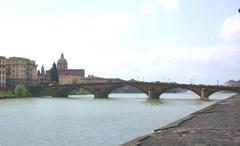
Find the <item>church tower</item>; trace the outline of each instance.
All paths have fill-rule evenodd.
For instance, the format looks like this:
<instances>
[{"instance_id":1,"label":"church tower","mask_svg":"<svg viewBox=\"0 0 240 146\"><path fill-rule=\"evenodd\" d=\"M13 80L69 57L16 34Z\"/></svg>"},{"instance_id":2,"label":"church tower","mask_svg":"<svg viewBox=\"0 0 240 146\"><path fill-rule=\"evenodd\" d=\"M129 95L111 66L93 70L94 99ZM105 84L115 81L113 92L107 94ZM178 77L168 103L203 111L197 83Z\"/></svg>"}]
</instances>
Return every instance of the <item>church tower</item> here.
<instances>
[{"instance_id":1,"label":"church tower","mask_svg":"<svg viewBox=\"0 0 240 146\"><path fill-rule=\"evenodd\" d=\"M67 61L64 57L64 55L65 54L61 53L61 57L58 59L57 64L57 69L58 71L63 70L67 70L68 69L68 65Z\"/></svg>"}]
</instances>

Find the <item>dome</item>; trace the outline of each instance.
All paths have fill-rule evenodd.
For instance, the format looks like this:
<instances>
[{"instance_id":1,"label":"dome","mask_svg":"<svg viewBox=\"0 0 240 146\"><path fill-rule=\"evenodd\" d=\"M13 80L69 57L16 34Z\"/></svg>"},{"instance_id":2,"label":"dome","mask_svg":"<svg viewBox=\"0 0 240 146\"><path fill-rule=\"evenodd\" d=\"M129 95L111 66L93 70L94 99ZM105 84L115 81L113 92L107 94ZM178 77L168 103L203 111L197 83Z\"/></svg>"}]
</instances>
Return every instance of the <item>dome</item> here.
<instances>
[{"instance_id":1,"label":"dome","mask_svg":"<svg viewBox=\"0 0 240 146\"><path fill-rule=\"evenodd\" d=\"M62 53L60 58L58 59L57 64L57 69L60 70L67 70L68 69L68 65L67 61L64 57L64 54Z\"/></svg>"}]
</instances>

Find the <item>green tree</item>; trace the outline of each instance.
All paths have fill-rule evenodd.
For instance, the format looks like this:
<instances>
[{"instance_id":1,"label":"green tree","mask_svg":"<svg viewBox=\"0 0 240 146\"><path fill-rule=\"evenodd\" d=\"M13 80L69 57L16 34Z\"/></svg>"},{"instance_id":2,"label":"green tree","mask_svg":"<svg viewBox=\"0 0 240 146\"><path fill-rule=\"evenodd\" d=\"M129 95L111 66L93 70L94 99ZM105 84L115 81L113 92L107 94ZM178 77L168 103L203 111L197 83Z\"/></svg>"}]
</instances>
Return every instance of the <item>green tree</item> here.
<instances>
[{"instance_id":1,"label":"green tree","mask_svg":"<svg viewBox=\"0 0 240 146\"><path fill-rule=\"evenodd\" d=\"M25 86L21 84L20 84L16 86L14 92L15 93L17 97L27 97L28 96L28 92Z\"/></svg>"},{"instance_id":2,"label":"green tree","mask_svg":"<svg viewBox=\"0 0 240 146\"><path fill-rule=\"evenodd\" d=\"M54 62L51 69L50 70L51 81L54 82L58 83L59 78L58 77L58 73L57 68L55 62Z\"/></svg>"},{"instance_id":3,"label":"green tree","mask_svg":"<svg viewBox=\"0 0 240 146\"><path fill-rule=\"evenodd\" d=\"M44 75L45 75L45 70L43 65L42 64L41 70L41 74Z\"/></svg>"}]
</instances>

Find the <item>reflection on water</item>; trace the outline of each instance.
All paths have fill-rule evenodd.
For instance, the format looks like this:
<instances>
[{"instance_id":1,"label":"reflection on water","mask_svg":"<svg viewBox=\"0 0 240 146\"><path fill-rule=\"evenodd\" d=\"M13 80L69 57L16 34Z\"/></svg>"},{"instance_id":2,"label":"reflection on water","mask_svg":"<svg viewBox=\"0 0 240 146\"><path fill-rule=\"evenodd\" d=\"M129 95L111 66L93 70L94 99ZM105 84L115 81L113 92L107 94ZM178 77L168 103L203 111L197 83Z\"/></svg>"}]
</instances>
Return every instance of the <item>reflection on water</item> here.
<instances>
[{"instance_id":1,"label":"reflection on water","mask_svg":"<svg viewBox=\"0 0 240 146\"><path fill-rule=\"evenodd\" d=\"M146 104L155 105L166 104L164 105L168 104L168 101L167 101L163 99L147 99L142 103Z\"/></svg>"},{"instance_id":2,"label":"reflection on water","mask_svg":"<svg viewBox=\"0 0 240 146\"><path fill-rule=\"evenodd\" d=\"M147 99L143 102L146 104L155 105L161 105L159 104L165 105L169 105L178 103L179 104L186 102L186 103L194 105L202 105L218 101L220 100L214 100L206 101L198 99Z\"/></svg>"},{"instance_id":3,"label":"reflection on water","mask_svg":"<svg viewBox=\"0 0 240 146\"><path fill-rule=\"evenodd\" d=\"M135 137L147 134L160 127L174 121L202 108L214 103L220 99L231 96L231 94L217 94L209 101L202 101L195 97L189 93L182 93L180 94L163 94L159 100L152 100L146 99L146 95L142 94L111 94L109 99L94 99L93 95L71 96L68 98L53 98L49 97L37 98L5 99L0 100L0 145L5 146L27 145L42 146L64 146L66 145L71 146L80 145L84 146L91 145L102 145L107 146L118 145Z\"/></svg>"}]
</instances>

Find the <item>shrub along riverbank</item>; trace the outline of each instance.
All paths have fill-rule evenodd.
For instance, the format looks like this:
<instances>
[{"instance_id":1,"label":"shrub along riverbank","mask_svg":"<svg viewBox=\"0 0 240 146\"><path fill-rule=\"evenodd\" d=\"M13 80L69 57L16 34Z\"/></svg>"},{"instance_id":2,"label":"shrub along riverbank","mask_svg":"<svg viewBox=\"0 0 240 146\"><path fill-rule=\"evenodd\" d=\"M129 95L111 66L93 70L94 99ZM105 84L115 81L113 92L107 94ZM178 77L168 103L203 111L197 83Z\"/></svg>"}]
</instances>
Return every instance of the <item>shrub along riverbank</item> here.
<instances>
[{"instance_id":1,"label":"shrub along riverbank","mask_svg":"<svg viewBox=\"0 0 240 146\"><path fill-rule=\"evenodd\" d=\"M16 98L17 96L13 93L0 93L0 99L3 98Z\"/></svg>"},{"instance_id":2,"label":"shrub along riverbank","mask_svg":"<svg viewBox=\"0 0 240 146\"><path fill-rule=\"evenodd\" d=\"M2 92L0 92L0 98L13 98L28 97L32 95L29 93L24 85L19 84L19 85L16 86L14 90L15 91L10 92L12 91Z\"/></svg>"}]
</instances>

